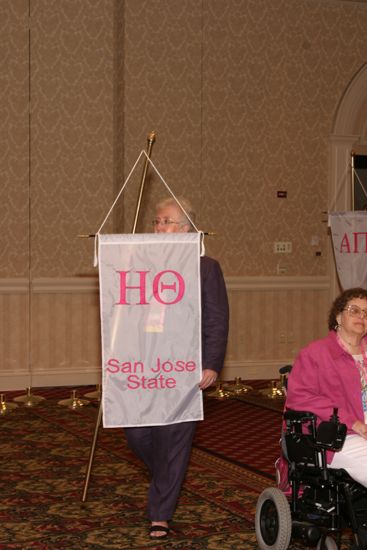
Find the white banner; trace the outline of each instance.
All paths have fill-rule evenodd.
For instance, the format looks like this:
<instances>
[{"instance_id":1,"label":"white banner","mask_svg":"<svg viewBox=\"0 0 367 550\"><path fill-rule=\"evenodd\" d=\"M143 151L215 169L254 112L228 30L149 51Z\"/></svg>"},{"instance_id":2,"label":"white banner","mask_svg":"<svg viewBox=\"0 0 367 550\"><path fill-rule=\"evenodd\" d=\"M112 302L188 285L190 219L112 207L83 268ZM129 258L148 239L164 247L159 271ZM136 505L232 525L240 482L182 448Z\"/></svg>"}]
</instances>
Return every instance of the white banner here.
<instances>
[{"instance_id":1,"label":"white banner","mask_svg":"<svg viewBox=\"0 0 367 550\"><path fill-rule=\"evenodd\" d=\"M102 340L103 384L102 402L104 427L124 427L162 425L203 419L202 391L197 387L201 377L201 305L200 282L200 233L159 234L99 235L99 266Z\"/></svg>"},{"instance_id":2,"label":"white banner","mask_svg":"<svg viewBox=\"0 0 367 550\"><path fill-rule=\"evenodd\" d=\"M335 259L339 278L341 285L344 290L354 287L361 287L367 289L367 212L361 211L349 212L329 213L329 225L331 229Z\"/></svg>"}]
</instances>

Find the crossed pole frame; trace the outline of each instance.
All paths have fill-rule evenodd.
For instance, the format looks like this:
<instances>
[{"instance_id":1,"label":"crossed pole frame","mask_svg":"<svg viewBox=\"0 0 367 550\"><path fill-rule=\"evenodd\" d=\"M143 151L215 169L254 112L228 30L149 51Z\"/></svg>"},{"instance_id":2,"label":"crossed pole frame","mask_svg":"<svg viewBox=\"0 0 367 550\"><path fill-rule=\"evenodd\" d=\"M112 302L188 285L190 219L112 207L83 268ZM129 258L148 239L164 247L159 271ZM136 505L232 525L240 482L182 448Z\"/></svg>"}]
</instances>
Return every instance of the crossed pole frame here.
<instances>
[{"instance_id":1,"label":"crossed pole frame","mask_svg":"<svg viewBox=\"0 0 367 550\"><path fill-rule=\"evenodd\" d=\"M102 400L101 398L99 405L95 426L92 442L90 447L89 456L84 482L81 501L86 503L89 485L94 459L103 410ZM148 170L150 156L151 158L152 149L156 136L154 131L147 135L147 146L146 157L143 169L140 186L138 198L135 210L135 214L131 233L135 235L137 224L141 209L142 202Z\"/></svg>"}]
</instances>

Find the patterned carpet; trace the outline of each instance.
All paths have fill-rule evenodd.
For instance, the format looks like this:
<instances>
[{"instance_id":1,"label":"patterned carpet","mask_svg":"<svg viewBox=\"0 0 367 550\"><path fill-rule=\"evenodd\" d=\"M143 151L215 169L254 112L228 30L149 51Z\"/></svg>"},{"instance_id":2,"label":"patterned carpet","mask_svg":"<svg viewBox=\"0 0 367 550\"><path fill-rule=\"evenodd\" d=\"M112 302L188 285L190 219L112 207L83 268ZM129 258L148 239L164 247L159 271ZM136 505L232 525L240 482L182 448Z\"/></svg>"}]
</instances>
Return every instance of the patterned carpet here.
<instances>
[{"instance_id":1,"label":"patterned carpet","mask_svg":"<svg viewBox=\"0 0 367 550\"><path fill-rule=\"evenodd\" d=\"M80 550L168 548L175 549L257 549L253 523L257 496L266 487L272 484L274 454L277 449L280 414L235 400L223 401L205 398L205 422L200 424L186 479L169 539L158 544L148 538L145 505L148 480L144 469L126 447L122 431L117 429L100 429L86 504L81 502L86 467L96 419L97 406L92 404L74 411L58 405L58 399L70 396L70 390L63 388L64 395L60 394L61 389L47 391L47 400L34 408L20 407L8 415L0 417L0 457L1 467L0 490L0 549L43 550L55 549ZM293 544L290 549L301 549L305 546ZM266 439L275 435L275 442ZM262 452L269 446L272 452Z\"/></svg>"},{"instance_id":2,"label":"patterned carpet","mask_svg":"<svg viewBox=\"0 0 367 550\"><path fill-rule=\"evenodd\" d=\"M205 402L205 421L199 425L195 440L195 446L215 456L231 462L269 479L274 481L274 464L279 455L279 443L281 423L281 412L268 409L259 406L255 406L239 400L228 399L221 401L207 398Z\"/></svg>"}]
</instances>

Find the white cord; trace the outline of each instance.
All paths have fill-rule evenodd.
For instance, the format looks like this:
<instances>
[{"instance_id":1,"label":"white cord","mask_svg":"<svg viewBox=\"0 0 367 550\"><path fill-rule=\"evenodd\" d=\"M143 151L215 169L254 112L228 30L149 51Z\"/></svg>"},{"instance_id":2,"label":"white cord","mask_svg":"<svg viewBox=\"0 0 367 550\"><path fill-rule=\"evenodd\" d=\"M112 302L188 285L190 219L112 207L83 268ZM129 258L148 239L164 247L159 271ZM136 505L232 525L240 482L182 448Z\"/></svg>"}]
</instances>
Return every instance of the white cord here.
<instances>
[{"instance_id":1,"label":"white cord","mask_svg":"<svg viewBox=\"0 0 367 550\"><path fill-rule=\"evenodd\" d=\"M98 245L98 237L103 227L108 219L120 196L124 190L141 157L144 154L158 176L161 180L168 191L172 196L178 204L196 231L196 232L201 233L201 256L205 255L204 237L204 233L198 229L194 222L184 208L165 180L147 154L143 149L139 155L124 183L108 212L101 225L95 235L94 244L94 267L98 266L98 255L97 251Z\"/></svg>"}]
</instances>

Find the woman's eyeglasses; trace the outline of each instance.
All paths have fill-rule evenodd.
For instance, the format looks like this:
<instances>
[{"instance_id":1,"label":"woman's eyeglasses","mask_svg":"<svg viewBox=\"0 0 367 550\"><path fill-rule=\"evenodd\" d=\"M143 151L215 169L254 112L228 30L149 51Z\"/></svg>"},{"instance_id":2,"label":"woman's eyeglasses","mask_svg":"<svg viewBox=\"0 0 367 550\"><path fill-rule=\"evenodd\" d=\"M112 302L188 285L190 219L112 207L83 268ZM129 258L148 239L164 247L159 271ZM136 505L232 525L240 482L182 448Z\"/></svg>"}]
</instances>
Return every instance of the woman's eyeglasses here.
<instances>
[{"instance_id":1,"label":"woman's eyeglasses","mask_svg":"<svg viewBox=\"0 0 367 550\"><path fill-rule=\"evenodd\" d=\"M356 317L360 318L365 319L367 318L367 310L365 309L361 309L359 306L355 305L349 305L344 309L349 313L351 317Z\"/></svg>"},{"instance_id":2,"label":"woman's eyeglasses","mask_svg":"<svg viewBox=\"0 0 367 550\"><path fill-rule=\"evenodd\" d=\"M152 224L154 227L157 226L161 225L165 226L174 225L179 225L183 223L184 222L180 222L165 218L163 219L162 219L157 218L152 220Z\"/></svg>"}]
</instances>

